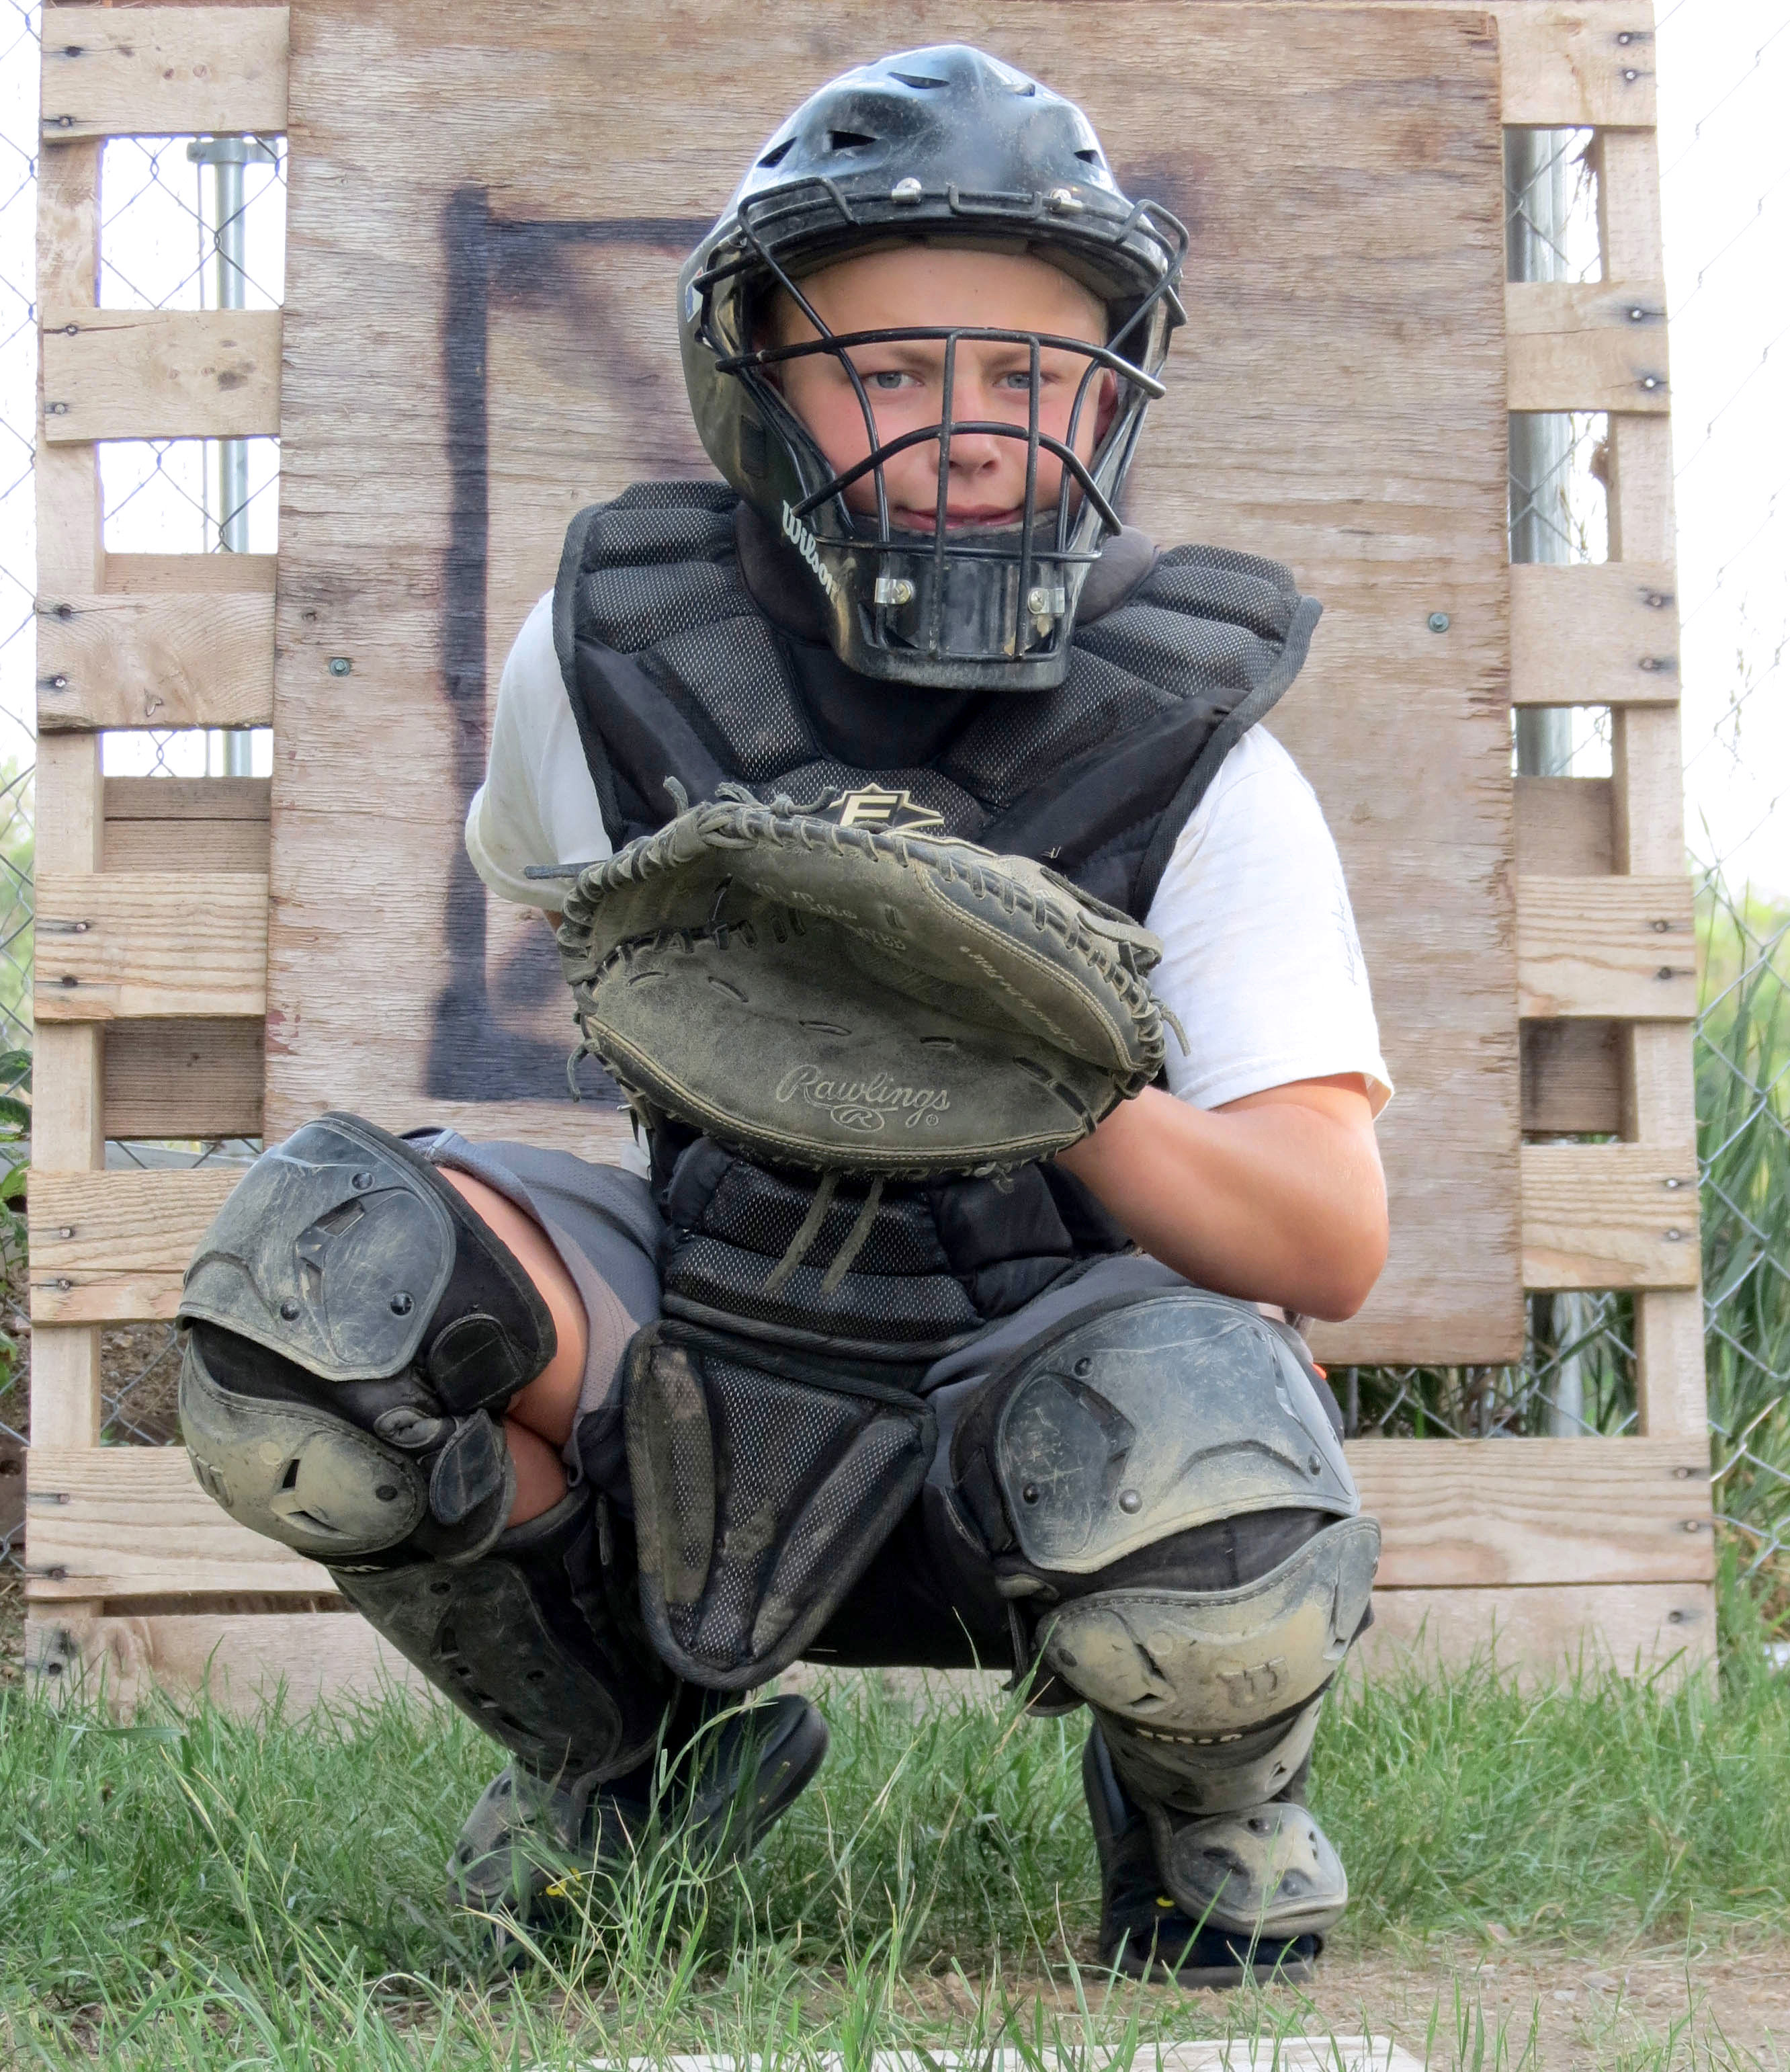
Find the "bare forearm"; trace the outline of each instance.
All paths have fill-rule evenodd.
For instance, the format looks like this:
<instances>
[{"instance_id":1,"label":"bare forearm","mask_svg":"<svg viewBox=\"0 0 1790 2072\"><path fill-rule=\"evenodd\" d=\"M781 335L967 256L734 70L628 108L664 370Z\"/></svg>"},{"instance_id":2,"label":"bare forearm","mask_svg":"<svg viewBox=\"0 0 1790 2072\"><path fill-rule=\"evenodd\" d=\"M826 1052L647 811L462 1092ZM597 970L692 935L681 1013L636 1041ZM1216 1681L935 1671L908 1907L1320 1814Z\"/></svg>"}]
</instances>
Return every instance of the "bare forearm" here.
<instances>
[{"instance_id":1,"label":"bare forearm","mask_svg":"<svg viewBox=\"0 0 1790 2072\"><path fill-rule=\"evenodd\" d=\"M1216 1111L1203 1111L1155 1088L1122 1105L1092 1135L1058 1159L1092 1190L1141 1248L1203 1287L1334 1321L1353 1314L1365 1299L1385 1261L1387 1234L1384 1182L1364 1095L1332 1094L1328 1083L1309 1082L1310 1091L1282 1089Z\"/></svg>"}]
</instances>

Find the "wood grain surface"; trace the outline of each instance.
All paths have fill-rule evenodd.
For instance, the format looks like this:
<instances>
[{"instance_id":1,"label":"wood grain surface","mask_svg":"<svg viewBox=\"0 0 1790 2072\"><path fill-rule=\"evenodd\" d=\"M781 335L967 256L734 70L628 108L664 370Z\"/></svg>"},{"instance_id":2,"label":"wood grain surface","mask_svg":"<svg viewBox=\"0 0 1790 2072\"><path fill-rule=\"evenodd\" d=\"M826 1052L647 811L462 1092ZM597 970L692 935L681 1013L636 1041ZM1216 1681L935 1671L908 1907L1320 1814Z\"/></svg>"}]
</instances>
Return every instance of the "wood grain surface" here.
<instances>
[{"instance_id":1,"label":"wood grain surface","mask_svg":"<svg viewBox=\"0 0 1790 2072\"><path fill-rule=\"evenodd\" d=\"M1512 701L1519 705L1620 705L1673 701L1680 695L1679 622L1675 572L1669 567L1611 561L1573 565L1518 564L1511 568Z\"/></svg>"},{"instance_id":2,"label":"wood grain surface","mask_svg":"<svg viewBox=\"0 0 1790 2072\"><path fill-rule=\"evenodd\" d=\"M182 1278L199 1240L241 1176L242 1169L202 1167L189 1170L34 1174L31 1198L31 1281L34 1317L51 1323L114 1322L171 1318L179 1300Z\"/></svg>"},{"instance_id":3,"label":"wood grain surface","mask_svg":"<svg viewBox=\"0 0 1790 2072\"><path fill-rule=\"evenodd\" d=\"M1688 1142L1677 1151L1652 1145L1525 1145L1522 1153L1525 1280L1532 1289L1694 1288L1700 1274L1697 1165L1694 1147Z\"/></svg>"},{"instance_id":4,"label":"wood grain surface","mask_svg":"<svg viewBox=\"0 0 1790 2072\"><path fill-rule=\"evenodd\" d=\"M1593 1585L1562 1584L1512 1589L1375 1589L1375 1622L1349 1656L1349 1674L1395 1674L1414 1665L1463 1666L1476 1659L1517 1670L1531 1688L1608 1666L1620 1674L1658 1678L1668 1689L1685 1675L1703 1673L1715 1659L1715 1618L1712 1591L1707 1585L1694 1583Z\"/></svg>"},{"instance_id":5,"label":"wood grain surface","mask_svg":"<svg viewBox=\"0 0 1790 2072\"><path fill-rule=\"evenodd\" d=\"M107 1030L104 1059L104 1121L109 1139L206 1139L261 1136L262 1119L263 1038L260 1020L149 1020L115 1022Z\"/></svg>"},{"instance_id":6,"label":"wood grain surface","mask_svg":"<svg viewBox=\"0 0 1790 2072\"><path fill-rule=\"evenodd\" d=\"M562 1063L571 1034L544 935L485 896L461 853L458 824L482 771L498 668L522 617L552 580L567 518L638 476L708 473L688 418L670 314L676 268L775 121L811 88L891 39L887 14L862 3L606 15L560 0L529 9L304 0L294 8L267 1128L276 1137L336 1102L411 1121L502 1100L535 1136L565 1129ZM1212 540L1283 557L1327 608L1305 675L1272 722L1316 786L1343 854L1398 1097L1384 1123L1395 1223L1391 1267L1362 1317L1323 1335L1332 1358L1509 1357L1520 1347L1517 1043L1509 759L1502 169L1497 53L1481 9L1360 10L1144 3L1120 11L1015 0L927 1L902 18L902 39L970 39L1048 74L1089 109L1130 188L1160 195L1195 226L1184 334L1134 476L1131 516L1164 540ZM704 49L701 119L692 121L688 51Z\"/></svg>"},{"instance_id":7,"label":"wood grain surface","mask_svg":"<svg viewBox=\"0 0 1790 2072\"><path fill-rule=\"evenodd\" d=\"M1503 52L1503 118L1509 124L1543 127L1652 128L1657 112L1654 12L1651 0L1583 0L1581 4L1554 4L1554 0L1496 0L1494 6Z\"/></svg>"},{"instance_id":8,"label":"wood grain surface","mask_svg":"<svg viewBox=\"0 0 1790 2072\"><path fill-rule=\"evenodd\" d=\"M269 858L269 780L253 778L113 778L105 779L101 870L108 873L160 871L265 874Z\"/></svg>"},{"instance_id":9,"label":"wood grain surface","mask_svg":"<svg viewBox=\"0 0 1790 2072\"><path fill-rule=\"evenodd\" d=\"M1347 1449L1365 1511L1380 1518L1386 1541L1377 1581L1385 1588L1709 1581L1714 1572L1707 1438L1647 1438L1467 1441L1358 1441Z\"/></svg>"},{"instance_id":10,"label":"wood grain surface","mask_svg":"<svg viewBox=\"0 0 1790 2072\"><path fill-rule=\"evenodd\" d=\"M141 310L62 307L46 311L42 321L43 437L51 443L162 438L240 438L279 432L281 313L277 310Z\"/></svg>"},{"instance_id":11,"label":"wood grain surface","mask_svg":"<svg viewBox=\"0 0 1790 2072\"><path fill-rule=\"evenodd\" d=\"M42 131L46 142L111 136L281 131L285 128L288 30L285 7L161 7L58 6L47 16L42 36Z\"/></svg>"},{"instance_id":12,"label":"wood grain surface","mask_svg":"<svg viewBox=\"0 0 1790 2072\"><path fill-rule=\"evenodd\" d=\"M1515 411L1663 413L1669 409L1665 290L1658 282L1627 285L1600 283L1511 283L1507 287L1510 408Z\"/></svg>"},{"instance_id":13,"label":"wood grain surface","mask_svg":"<svg viewBox=\"0 0 1790 2072\"><path fill-rule=\"evenodd\" d=\"M1621 1133L1624 1120L1622 1026L1611 1021L1563 1019L1525 1021L1521 1026L1522 1123L1525 1133Z\"/></svg>"},{"instance_id":14,"label":"wood grain surface","mask_svg":"<svg viewBox=\"0 0 1790 2072\"><path fill-rule=\"evenodd\" d=\"M38 602L39 729L71 729L265 726L273 717L273 599L271 593L199 593L186 595L43 596Z\"/></svg>"},{"instance_id":15,"label":"wood grain surface","mask_svg":"<svg viewBox=\"0 0 1790 2072\"><path fill-rule=\"evenodd\" d=\"M421 1704L442 1702L404 1659L388 1648L364 1620L338 1600L332 1610L280 1613L131 1611L128 1605L109 1616L68 1618L60 1603L40 1601L26 1628L27 1671L105 1697L116 1718L126 1721L154 1689L184 1696L203 1689L224 1711L250 1718L277 1700L287 1716L302 1716L319 1702L371 1698L401 1689ZM1527 1688L1544 1688L1606 1663L1619 1673L1659 1678L1668 1688L1685 1674L1702 1673L1714 1656L1714 1622L1710 1590L1698 1584L1564 1585L1507 1589L1381 1589L1374 1594L1375 1622L1349 1657L1349 1675L1398 1675L1411 1666L1488 1660L1519 1672ZM783 1680L783 1688L813 1688L801 1669Z\"/></svg>"},{"instance_id":16,"label":"wood grain surface","mask_svg":"<svg viewBox=\"0 0 1790 2072\"><path fill-rule=\"evenodd\" d=\"M272 595L277 586L277 555L219 553L169 554L109 553L101 556L101 588L109 594L142 596L200 592L263 592Z\"/></svg>"},{"instance_id":17,"label":"wood grain surface","mask_svg":"<svg viewBox=\"0 0 1790 2072\"><path fill-rule=\"evenodd\" d=\"M198 1486L183 1447L99 1447L83 1453L34 1447L27 1464L28 1592L34 1600L254 1593L311 1596L335 1594L327 1572L272 1540L241 1527Z\"/></svg>"},{"instance_id":18,"label":"wood grain surface","mask_svg":"<svg viewBox=\"0 0 1790 2072\"><path fill-rule=\"evenodd\" d=\"M125 1017L259 1016L265 1005L267 878L253 872L199 873L162 870L83 874L49 870L38 874L35 1013L39 1022L103 1022Z\"/></svg>"},{"instance_id":19,"label":"wood grain surface","mask_svg":"<svg viewBox=\"0 0 1790 2072\"><path fill-rule=\"evenodd\" d=\"M1379 1581L1386 1588L1703 1582L1714 1572L1706 1440L1628 1437L1613 1440L1362 1441L1347 1449L1367 1511L1380 1518L1385 1541ZM173 1448L33 1449L28 1466L32 1594L112 1599L243 1590L306 1593L330 1589L324 1571L284 1548L239 1527L196 1486L184 1449Z\"/></svg>"},{"instance_id":20,"label":"wood grain surface","mask_svg":"<svg viewBox=\"0 0 1790 2072\"><path fill-rule=\"evenodd\" d=\"M1517 776L1514 787L1516 865L1520 878L1607 877L1615 871L1612 780L1595 778Z\"/></svg>"},{"instance_id":21,"label":"wood grain surface","mask_svg":"<svg viewBox=\"0 0 1790 2072\"><path fill-rule=\"evenodd\" d=\"M1521 1013L1526 1017L1577 1016L1656 1020L1689 1019L1696 1013L1696 960L1691 889L1688 877L1525 877L1517 882L1517 941Z\"/></svg>"},{"instance_id":22,"label":"wood grain surface","mask_svg":"<svg viewBox=\"0 0 1790 2072\"><path fill-rule=\"evenodd\" d=\"M203 1692L221 1711L251 1719L277 1703L286 1718L303 1717L318 1705L379 1700L401 1690L418 1703L441 1702L420 1675L358 1615L338 1601L333 1609L273 1614L203 1611L67 1618L52 1605L26 1625L27 1671L93 1699L102 1696L115 1719L129 1722L140 1704L157 1691L186 1695Z\"/></svg>"}]
</instances>

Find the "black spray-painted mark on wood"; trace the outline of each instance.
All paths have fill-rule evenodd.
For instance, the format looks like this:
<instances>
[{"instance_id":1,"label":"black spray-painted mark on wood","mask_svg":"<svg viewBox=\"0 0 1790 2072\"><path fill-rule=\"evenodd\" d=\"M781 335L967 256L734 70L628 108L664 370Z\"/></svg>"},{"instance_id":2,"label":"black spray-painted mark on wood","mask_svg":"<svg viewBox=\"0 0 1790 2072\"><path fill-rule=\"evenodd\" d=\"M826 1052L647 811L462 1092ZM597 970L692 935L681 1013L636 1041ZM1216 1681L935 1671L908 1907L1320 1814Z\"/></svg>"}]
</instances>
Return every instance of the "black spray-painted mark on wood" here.
<instances>
[{"instance_id":1,"label":"black spray-painted mark on wood","mask_svg":"<svg viewBox=\"0 0 1790 2072\"><path fill-rule=\"evenodd\" d=\"M663 473L665 411L688 424L674 356L655 361L640 353L571 257L594 247L634 248L664 255L667 310L678 266L708 225L706 219L646 218L544 222L494 218L484 189L464 189L452 197L441 219L447 296L441 336L452 504L441 587L440 679L450 717L458 826L485 775L488 699L488 598L491 553L491 327L494 311L515 313L540 328L548 353L573 354L618 409L633 407L642 418L639 452ZM566 1096L565 1062L572 1037L556 1045L514 1025L564 989L547 930L532 929L498 968L495 997L487 953L487 892L458 841L450 862L442 940L448 973L433 1002L425 1088L431 1096L463 1100L563 1100ZM613 1085L591 1066L581 1079L588 1098L618 1101ZM694 438L678 432L679 451Z\"/></svg>"}]
</instances>

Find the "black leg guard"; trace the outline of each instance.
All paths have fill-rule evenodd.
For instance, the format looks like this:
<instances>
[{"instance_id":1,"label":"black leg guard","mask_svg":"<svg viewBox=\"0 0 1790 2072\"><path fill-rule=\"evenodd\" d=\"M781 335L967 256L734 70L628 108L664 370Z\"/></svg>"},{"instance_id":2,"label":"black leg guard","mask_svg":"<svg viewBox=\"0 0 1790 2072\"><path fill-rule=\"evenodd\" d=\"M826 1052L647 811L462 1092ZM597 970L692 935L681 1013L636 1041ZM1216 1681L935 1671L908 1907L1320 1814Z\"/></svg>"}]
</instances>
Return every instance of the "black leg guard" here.
<instances>
[{"instance_id":1,"label":"black leg guard","mask_svg":"<svg viewBox=\"0 0 1790 2072\"><path fill-rule=\"evenodd\" d=\"M1102 1879L1100 1962L1132 1976L1172 1981L1189 1988L1225 1988L1251 1980L1258 1984L1309 1980L1322 1938L1310 1933L1279 1938L1213 1926L1188 1914L1165 1887L1145 1811L1127 1792L1115 1771L1098 1723L1090 1733L1082 1763L1083 1786L1094 1832Z\"/></svg>"},{"instance_id":2,"label":"black leg guard","mask_svg":"<svg viewBox=\"0 0 1790 2072\"><path fill-rule=\"evenodd\" d=\"M506 1531L487 1556L469 1564L426 1564L336 1574L345 1594L408 1661L515 1758L487 1788L466 1821L448 1868L451 1897L478 1913L503 1908L526 1920L573 1899L590 1876L625 1869L655 1832L675 1832L692 1860L704 1867L746 1854L815 1774L828 1744L825 1724L807 1700L791 1696L742 1712L724 1696L679 1682L650 1650L639 1624L630 1536L618 1520L599 1536L596 1503L581 1488L543 1517Z\"/></svg>"},{"instance_id":3,"label":"black leg guard","mask_svg":"<svg viewBox=\"0 0 1790 2072\"><path fill-rule=\"evenodd\" d=\"M631 1771L651 1753L677 1684L626 1616L630 1605L621 1591L605 1592L593 1497L581 1488L544 1515L503 1532L485 1556L468 1564L420 1563L377 1569L334 1570L337 1582L362 1614L437 1688L539 1777L602 1780Z\"/></svg>"}]
</instances>

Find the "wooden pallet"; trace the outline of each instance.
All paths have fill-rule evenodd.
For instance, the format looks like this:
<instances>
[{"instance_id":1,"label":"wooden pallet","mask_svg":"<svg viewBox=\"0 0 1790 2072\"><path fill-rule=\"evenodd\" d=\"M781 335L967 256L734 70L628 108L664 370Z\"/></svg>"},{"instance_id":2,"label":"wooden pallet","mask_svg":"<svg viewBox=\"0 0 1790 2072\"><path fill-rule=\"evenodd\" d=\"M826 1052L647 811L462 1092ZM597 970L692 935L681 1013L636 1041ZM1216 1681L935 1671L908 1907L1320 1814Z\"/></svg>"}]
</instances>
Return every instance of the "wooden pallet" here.
<instances>
[{"instance_id":1,"label":"wooden pallet","mask_svg":"<svg viewBox=\"0 0 1790 2072\"><path fill-rule=\"evenodd\" d=\"M242 1531L195 1490L183 1452L100 1445L99 1326L172 1316L184 1261L231 1182L216 1171L105 1173L108 1137L255 1134L261 1126L269 880L268 787L252 781L101 780L98 737L105 728L267 726L273 716L275 567L265 557L107 555L101 545L96 440L278 433L283 324L279 313L102 312L95 308L102 138L285 128L286 10L208 6L47 9L39 255L42 323L36 1112L31 1224L34 1342L27 1545L32 1661L46 1674L103 1663L127 1691L152 1675L190 1683L209 1661L246 1703L275 1675L302 1693L403 1673L312 1564ZM1510 571L1510 685L1517 705L1607 705L1616 738L1612 779L1517 780L1514 911L1525 1127L1534 1133L1616 1133L1613 1144L1527 1144L1521 1151L1521 1277L1529 1289L1634 1290L1642 1435L1619 1440L1355 1443L1351 1459L1387 1538L1374 1646L1462 1655L1496 1634L1522 1659L1546 1666L1591 1647L1628 1665L1711 1655L1713 1545L1705 1410L1690 1035L1696 976L1681 812L1677 606L1650 7L1645 0L1504 0L1497 6L1506 123L1596 128L1606 280L1593 286L1512 286L1506 299L1509 407L1610 413L1610 563Z\"/></svg>"}]
</instances>

